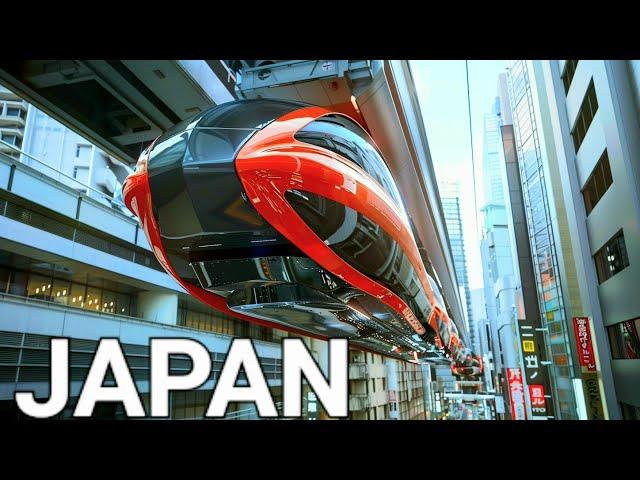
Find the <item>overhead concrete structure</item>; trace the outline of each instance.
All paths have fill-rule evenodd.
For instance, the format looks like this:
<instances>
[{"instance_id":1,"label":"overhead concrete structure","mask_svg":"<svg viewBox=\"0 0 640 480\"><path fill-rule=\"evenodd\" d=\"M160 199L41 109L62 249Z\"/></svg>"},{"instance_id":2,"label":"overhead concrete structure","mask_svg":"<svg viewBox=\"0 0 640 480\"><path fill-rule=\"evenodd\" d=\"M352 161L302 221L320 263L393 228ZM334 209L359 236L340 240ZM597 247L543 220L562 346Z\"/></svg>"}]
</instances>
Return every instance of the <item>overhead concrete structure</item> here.
<instances>
[{"instance_id":1,"label":"overhead concrete structure","mask_svg":"<svg viewBox=\"0 0 640 480\"><path fill-rule=\"evenodd\" d=\"M151 141L176 123L210 107L234 99L233 88L235 79L222 61L186 60L40 60L18 61L0 61L0 81L21 97L83 136L106 152L130 164L134 164L143 148Z\"/></svg>"}]
</instances>

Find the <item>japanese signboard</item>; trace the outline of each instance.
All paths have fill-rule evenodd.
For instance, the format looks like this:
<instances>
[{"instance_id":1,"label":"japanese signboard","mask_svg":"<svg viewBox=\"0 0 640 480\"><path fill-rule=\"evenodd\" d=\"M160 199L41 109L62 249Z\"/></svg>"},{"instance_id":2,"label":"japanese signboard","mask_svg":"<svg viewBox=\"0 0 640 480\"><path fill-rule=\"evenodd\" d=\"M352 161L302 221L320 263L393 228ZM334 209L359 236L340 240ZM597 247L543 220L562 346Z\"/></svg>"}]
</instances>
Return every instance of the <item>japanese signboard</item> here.
<instances>
[{"instance_id":1,"label":"japanese signboard","mask_svg":"<svg viewBox=\"0 0 640 480\"><path fill-rule=\"evenodd\" d=\"M588 419L593 420L605 419L598 376L594 349L592 341L591 332L590 321L589 317L573 317L573 323L578 355L582 373L582 382Z\"/></svg>"},{"instance_id":2,"label":"japanese signboard","mask_svg":"<svg viewBox=\"0 0 640 480\"><path fill-rule=\"evenodd\" d=\"M605 418L600 390L597 372L583 372L582 378L587 414L589 420L604 420Z\"/></svg>"},{"instance_id":3,"label":"japanese signboard","mask_svg":"<svg viewBox=\"0 0 640 480\"><path fill-rule=\"evenodd\" d=\"M531 409L530 411L532 418L548 418L552 413L553 409L551 403L550 391L545 357L544 346L544 340L540 337L539 328L535 328L537 323L522 319L518 321L518 334L524 374L524 383L529 387L527 391Z\"/></svg>"},{"instance_id":4,"label":"japanese signboard","mask_svg":"<svg viewBox=\"0 0 640 480\"><path fill-rule=\"evenodd\" d=\"M592 372L596 372L596 365L589 325L589 317L573 317L573 324L578 351L579 361L581 366L586 367L587 371Z\"/></svg>"},{"instance_id":5,"label":"japanese signboard","mask_svg":"<svg viewBox=\"0 0 640 480\"><path fill-rule=\"evenodd\" d=\"M546 413L546 405L545 392L544 385L529 385L529 396L531 404L532 413L535 414L542 412Z\"/></svg>"},{"instance_id":6,"label":"japanese signboard","mask_svg":"<svg viewBox=\"0 0 640 480\"><path fill-rule=\"evenodd\" d=\"M524 386L522 376L521 368L507 368L507 377L509 393L509 397L511 406L511 416L513 420L526 420L526 412L525 401Z\"/></svg>"}]
</instances>

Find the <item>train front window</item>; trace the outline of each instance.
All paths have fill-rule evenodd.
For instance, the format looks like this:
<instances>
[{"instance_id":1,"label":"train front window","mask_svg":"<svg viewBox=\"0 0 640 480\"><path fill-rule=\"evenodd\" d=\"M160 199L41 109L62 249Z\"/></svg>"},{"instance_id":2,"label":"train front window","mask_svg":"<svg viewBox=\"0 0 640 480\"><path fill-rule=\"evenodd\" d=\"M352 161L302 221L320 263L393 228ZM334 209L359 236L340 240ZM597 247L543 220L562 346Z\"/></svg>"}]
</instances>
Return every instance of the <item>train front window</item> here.
<instances>
[{"instance_id":1,"label":"train front window","mask_svg":"<svg viewBox=\"0 0 640 480\"><path fill-rule=\"evenodd\" d=\"M261 99L235 102L219 105L206 114L196 124L189 143L189 155L184 159L185 166L192 164L212 163L219 164L232 162L240 149L253 134L280 117L305 106L301 103Z\"/></svg>"},{"instance_id":2,"label":"train front window","mask_svg":"<svg viewBox=\"0 0 640 480\"><path fill-rule=\"evenodd\" d=\"M365 131L353 121L341 115L330 114L319 118L302 128L293 136L300 141L316 145L331 151L354 162L364 170L388 193L398 206L403 206L401 198L392 176L381 154L374 146Z\"/></svg>"},{"instance_id":3,"label":"train front window","mask_svg":"<svg viewBox=\"0 0 640 480\"><path fill-rule=\"evenodd\" d=\"M244 129L261 129L278 118L286 114L301 108L308 107L309 105L299 102L263 99L257 100L250 100L231 102L220 105L210 111L198 124L198 128L221 128Z\"/></svg>"},{"instance_id":4,"label":"train front window","mask_svg":"<svg viewBox=\"0 0 640 480\"><path fill-rule=\"evenodd\" d=\"M189 154L184 161L185 166L192 164L214 164L227 163L231 169L232 164L238 151L242 146L253 134L257 130L251 129L245 129L205 127L205 128L196 127L193 132L189 144Z\"/></svg>"}]
</instances>

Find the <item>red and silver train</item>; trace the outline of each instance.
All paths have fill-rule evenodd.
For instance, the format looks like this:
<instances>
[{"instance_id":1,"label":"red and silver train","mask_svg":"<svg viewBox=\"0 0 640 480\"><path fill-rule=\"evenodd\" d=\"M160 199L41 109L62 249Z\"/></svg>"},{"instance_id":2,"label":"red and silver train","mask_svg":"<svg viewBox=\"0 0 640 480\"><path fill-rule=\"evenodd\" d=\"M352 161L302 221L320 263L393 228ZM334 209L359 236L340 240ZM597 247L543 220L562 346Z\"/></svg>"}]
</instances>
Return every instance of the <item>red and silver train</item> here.
<instances>
[{"instance_id":1,"label":"red and silver train","mask_svg":"<svg viewBox=\"0 0 640 480\"><path fill-rule=\"evenodd\" d=\"M135 172L128 177L123 188L125 204L139 219L158 261L190 294L218 310L250 322L318 338L345 337L356 347L416 362L429 359L448 359L457 365L471 367L478 363L462 342L455 324L449 317L435 276L422 261L399 191L380 152L367 132L356 122L343 114L297 102L260 99L224 103L179 124L154 141L141 155Z\"/></svg>"}]
</instances>

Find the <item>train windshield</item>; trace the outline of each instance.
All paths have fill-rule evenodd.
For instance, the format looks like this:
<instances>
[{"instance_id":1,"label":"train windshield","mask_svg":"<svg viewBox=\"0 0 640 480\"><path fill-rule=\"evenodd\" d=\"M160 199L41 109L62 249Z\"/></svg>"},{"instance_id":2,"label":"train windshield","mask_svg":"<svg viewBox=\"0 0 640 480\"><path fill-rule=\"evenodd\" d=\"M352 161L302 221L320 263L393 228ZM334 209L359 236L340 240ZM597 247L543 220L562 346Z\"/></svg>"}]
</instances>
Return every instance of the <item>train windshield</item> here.
<instances>
[{"instance_id":1,"label":"train windshield","mask_svg":"<svg viewBox=\"0 0 640 480\"><path fill-rule=\"evenodd\" d=\"M189 138L189 150L184 157L172 155L171 158L176 162L182 161L186 164L193 163L222 163L232 161L240 148L254 132L263 128L278 118L291 112L309 105L299 102L260 99L225 103L198 114L175 125L158 138L150 154L149 163L150 173L153 174L154 167L167 165L167 158L164 154L166 146L178 135L185 140L185 132ZM163 162L158 161L163 158Z\"/></svg>"},{"instance_id":2,"label":"train windshield","mask_svg":"<svg viewBox=\"0 0 640 480\"><path fill-rule=\"evenodd\" d=\"M208 111L198 123L196 128L221 128L244 129L262 129L270 123L280 117L295 110L310 106L304 103L298 102L263 99L257 100L250 100L231 102L220 105Z\"/></svg>"}]
</instances>

